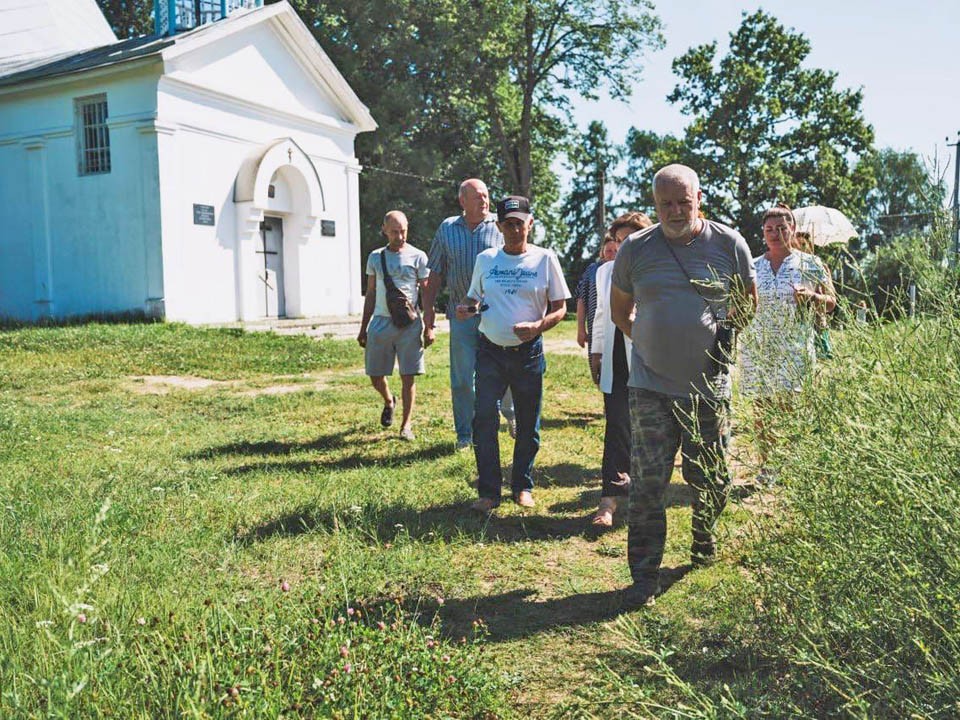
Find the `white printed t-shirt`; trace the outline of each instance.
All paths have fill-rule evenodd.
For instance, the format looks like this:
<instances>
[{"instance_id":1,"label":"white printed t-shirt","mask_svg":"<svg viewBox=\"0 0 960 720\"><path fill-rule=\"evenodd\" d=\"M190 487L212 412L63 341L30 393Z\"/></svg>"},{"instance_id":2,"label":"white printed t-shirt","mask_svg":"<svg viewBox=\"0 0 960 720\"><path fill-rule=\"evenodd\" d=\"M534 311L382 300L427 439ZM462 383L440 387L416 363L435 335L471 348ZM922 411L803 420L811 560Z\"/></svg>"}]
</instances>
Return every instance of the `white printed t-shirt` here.
<instances>
[{"instance_id":1,"label":"white printed t-shirt","mask_svg":"<svg viewBox=\"0 0 960 720\"><path fill-rule=\"evenodd\" d=\"M486 308L482 311L479 329L491 342L503 346L516 346L522 342L513 331L513 326L520 322L534 322L543 318L547 312L550 302L569 298L570 294L559 261L553 251L529 244L525 252L518 255L507 254L502 248L484 250L477 256L470 287L466 296L480 301Z\"/></svg>"}]
</instances>

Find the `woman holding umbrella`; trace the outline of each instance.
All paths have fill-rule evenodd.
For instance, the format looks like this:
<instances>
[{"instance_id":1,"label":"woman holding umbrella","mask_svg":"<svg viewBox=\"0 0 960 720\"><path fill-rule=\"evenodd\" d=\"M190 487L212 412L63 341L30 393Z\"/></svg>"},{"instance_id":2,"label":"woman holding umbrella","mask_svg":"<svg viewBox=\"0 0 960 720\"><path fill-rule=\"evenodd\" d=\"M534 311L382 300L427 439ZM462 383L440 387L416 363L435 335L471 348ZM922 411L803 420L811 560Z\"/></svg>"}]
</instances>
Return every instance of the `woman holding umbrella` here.
<instances>
[{"instance_id":1,"label":"woman holding umbrella","mask_svg":"<svg viewBox=\"0 0 960 720\"><path fill-rule=\"evenodd\" d=\"M795 248L796 221L789 207L781 204L765 211L762 219L763 235L768 250L755 260L759 306L755 317L742 336L740 357L741 367L741 389L744 395L755 398L757 405L759 447L761 470L758 480L767 485L773 481L773 473L765 466L773 441L762 422L762 415L769 407L786 403L812 371L816 360L814 320L816 312L831 312L837 303L829 275L818 258Z\"/></svg>"},{"instance_id":2,"label":"woman holding umbrella","mask_svg":"<svg viewBox=\"0 0 960 720\"><path fill-rule=\"evenodd\" d=\"M818 360L827 360L832 359L832 347L829 330L829 323L826 311L816 306L814 317L816 355ZM795 231L796 249L811 255L817 254L809 232ZM832 292L833 287L829 267L824 264L824 268L827 273L827 277Z\"/></svg>"}]
</instances>

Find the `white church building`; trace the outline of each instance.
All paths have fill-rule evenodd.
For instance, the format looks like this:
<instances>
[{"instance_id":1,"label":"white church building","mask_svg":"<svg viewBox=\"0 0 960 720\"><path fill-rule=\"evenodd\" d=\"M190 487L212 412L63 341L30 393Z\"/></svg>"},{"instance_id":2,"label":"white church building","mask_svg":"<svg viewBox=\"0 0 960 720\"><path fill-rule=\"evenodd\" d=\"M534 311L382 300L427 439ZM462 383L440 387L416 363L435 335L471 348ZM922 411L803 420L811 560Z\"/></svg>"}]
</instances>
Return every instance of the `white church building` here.
<instances>
[{"instance_id":1,"label":"white church building","mask_svg":"<svg viewBox=\"0 0 960 720\"><path fill-rule=\"evenodd\" d=\"M0 0L0 213L0 317L29 321L93 314L132 313L194 323L357 313L362 308L358 180L361 169L354 151L356 134L376 129L375 121L287 2L262 6L262 0L156 0L156 35L118 42L93 0Z\"/></svg>"}]
</instances>

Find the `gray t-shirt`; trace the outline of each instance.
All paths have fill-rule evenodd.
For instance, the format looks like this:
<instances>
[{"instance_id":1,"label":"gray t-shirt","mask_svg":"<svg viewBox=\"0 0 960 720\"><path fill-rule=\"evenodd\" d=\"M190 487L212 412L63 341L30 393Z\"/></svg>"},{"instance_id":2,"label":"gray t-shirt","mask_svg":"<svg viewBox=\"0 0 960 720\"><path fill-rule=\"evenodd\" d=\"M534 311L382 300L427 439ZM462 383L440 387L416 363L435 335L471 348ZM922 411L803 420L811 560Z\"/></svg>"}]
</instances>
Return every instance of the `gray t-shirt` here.
<instances>
[{"instance_id":1,"label":"gray t-shirt","mask_svg":"<svg viewBox=\"0 0 960 720\"><path fill-rule=\"evenodd\" d=\"M414 307L416 307L418 294L418 282L426 278L430 272L427 266L427 255L422 251L406 243L398 253L384 248L378 248L369 254L366 266L366 275L376 277L376 285L377 291L373 316L389 317L390 313L386 301L386 289L382 275L381 255L385 255L387 270L396 286L403 292Z\"/></svg>"},{"instance_id":2,"label":"gray t-shirt","mask_svg":"<svg viewBox=\"0 0 960 720\"><path fill-rule=\"evenodd\" d=\"M696 282L696 286L688 279L667 246L667 241L658 224L633 234L625 241L615 260L612 282L615 287L633 296L638 308L632 330L633 352L629 386L680 397L695 393L713 395L706 376L716 333L715 314L722 318L726 316L730 289L738 276L745 290L754 285L755 271L748 244L738 232L720 223L705 220L702 230L688 245L670 245L688 275ZM713 313L697 290L710 301Z\"/></svg>"}]
</instances>

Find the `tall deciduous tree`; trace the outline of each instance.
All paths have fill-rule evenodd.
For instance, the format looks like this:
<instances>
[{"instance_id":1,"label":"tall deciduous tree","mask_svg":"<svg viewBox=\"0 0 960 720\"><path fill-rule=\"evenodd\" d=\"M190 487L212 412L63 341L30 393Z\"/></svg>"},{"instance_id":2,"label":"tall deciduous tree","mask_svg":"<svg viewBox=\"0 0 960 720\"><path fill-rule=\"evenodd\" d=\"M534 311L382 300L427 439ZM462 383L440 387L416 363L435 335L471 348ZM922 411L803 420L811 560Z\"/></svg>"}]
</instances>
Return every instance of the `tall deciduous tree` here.
<instances>
[{"instance_id":1,"label":"tall deciduous tree","mask_svg":"<svg viewBox=\"0 0 960 720\"><path fill-rule=\"evenodd\" d=\"M344 3L331 0L293 0L298 11L377 120L381 128L358 139L357 154L367 169L360 178L363 228L373 233L384 210L395 206L410 213L412 238L432 230L443 215L457 212L456 183L465 177L484 177L494 196L507 192L529 195L549 240L557 236L560 224L553 213L560 187L551 165L573 130L567 116L568 92L592 96L602 85L614 96L626 96L639 70L643 51L660 45L659 24L648 0L520 0L516 3L440 0L372 0L362 3ZM390 175L387 170L419 176Z\"/></svg>"},{"instance_id":2,"label":"tall deciduous tree","mask_svg":"<svg viewBox=\"0 0 960 720\"><path fill-rule=\"evenodd\" d=\"M654 218L654 206L652 190L652 178L657 169L667 164L679 162L694 166L697 162L691 155L683 141L670 134L660 135L654 132L631 128L627 134L624 150L627 161L626 173L620 180L619 188L628 199L625 205L629 209L642 211Z\"/></svg>"},{"instance_id":3,"label":"tall deciduous tree","mask_svg":"<svg viewBox=\"0 0 960 720\"><path fill-rule=\"evenodd\" d=\"M802 34L786 28L763 10L744 16L741 26L731 35L729 52L717 61L717 42L694 47L673 62L673 70L681 80L667 99L693 119L685 131L676 159L687 162L699 172L704 192L704 209L707 215L736 226L757 250L760 244L759 212L774 201L782 201L795 206L815 203L835 207L855 217L859 216L872 180L869 166L856 162L870 150L874 133L861 114L862 92L836 88L837 73L803 66L812 46ZM659 163L666 159L663 152L653 152Z\"/></svg>"},{"instance_id":4,"label":"tall deciduous tree","mask_svg":"<svg viewBox=\"0 0 960 720\"><path fill-rule=\"evenodd\" d=\"M568 167L572 174L571 188L566 196L561 209L562 218L568 230L568 242L565 248L558 243L554 246L561 253L563 264L571 278L578 278L587 264L598 254L602 237L610 218L614 214L612 189L614 184L607 174L619 164L622 152L621 148L610 145L606 127L602 122L592 121L589 126L587 132L575 140L568 154Z\"/></svg>"},{"instance_id":5,"label":"tall deciduous tree","mask_svg":"<svg viewBox=\"0 0 960 720\"><path fill-rule=\"evenodd\" d=\"M626 98L639 74L645 52L662 46L659 21L649 0L525 0L514 3L473 3L498 6L476 56L477 78L483 80L474 85L474 93L482 98L510 185L518 193L533 197L538 193L535 175L537 153L558 151L571 92L593 99L601 87L613 98Z\"/></svg>"}]
</instances>

